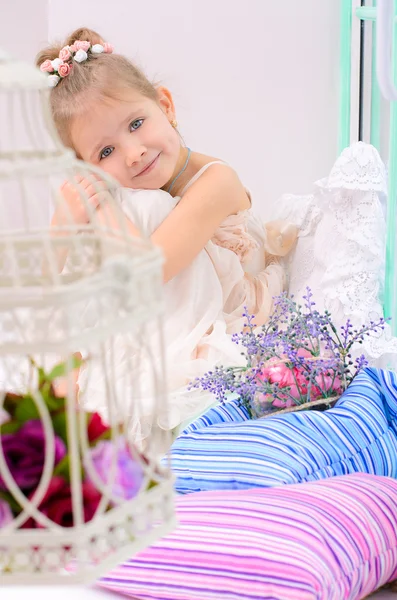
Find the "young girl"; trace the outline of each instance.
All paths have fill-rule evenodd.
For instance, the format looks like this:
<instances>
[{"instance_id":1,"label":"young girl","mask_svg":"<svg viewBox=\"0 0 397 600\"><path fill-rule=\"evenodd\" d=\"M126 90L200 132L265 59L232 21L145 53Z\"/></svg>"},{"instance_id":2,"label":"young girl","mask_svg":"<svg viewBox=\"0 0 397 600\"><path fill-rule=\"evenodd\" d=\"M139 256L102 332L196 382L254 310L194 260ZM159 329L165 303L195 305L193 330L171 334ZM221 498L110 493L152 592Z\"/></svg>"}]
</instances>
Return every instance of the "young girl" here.
<instances>
[{"instance_id":1,"label":"young girl","mask_svg":"<svg viewBox=\"0 0 397 600\"><path fill-rule=\"evenodd\" d=\"M218 362L234 363L240 359L228 335L241 327L243 308L256 315L258 324L265 322L272 308L272 298L285 288L284 268L273 255L284 256L294 243L297 231L293 226L277 222L264 226L252 213L250 195L232 168L222 161L190 150L182 144L178 133L172 96L166 88L153 86L139 69L125 58L112 52L112 47L92 30L78 29L68 39L64 47L50 47L37 56L37 65L48 74L51 87L51 107L56 126L65 145L73 148L79 158L102 168L122 184L119 199L129 220L128 225L132 234L139 235L140 230L151 236L153 243L161 247L165 257L164 270L166 305L165 339L167 344L168 386L171 393L172 411L158 417L161 427L172 428L206 408L211 401L210 394L205 399L197 392L186 393L186 383ZM72 183L64 183L62 193L76 222L85 223L90 220ZM81 180L78 185L83 186L92 206L100 213L98 189L102 184ZM53 225L62 224L63 215L58 210L53 219ZM88 392L99 402L100 385L96 380L97 388ZM143 435L140 422L135 429L136 436ZM84 389L84 372L80 377L80 387ZM134 215L138 215L140 223L134 222Z\"/></svg>"}]
</instances>

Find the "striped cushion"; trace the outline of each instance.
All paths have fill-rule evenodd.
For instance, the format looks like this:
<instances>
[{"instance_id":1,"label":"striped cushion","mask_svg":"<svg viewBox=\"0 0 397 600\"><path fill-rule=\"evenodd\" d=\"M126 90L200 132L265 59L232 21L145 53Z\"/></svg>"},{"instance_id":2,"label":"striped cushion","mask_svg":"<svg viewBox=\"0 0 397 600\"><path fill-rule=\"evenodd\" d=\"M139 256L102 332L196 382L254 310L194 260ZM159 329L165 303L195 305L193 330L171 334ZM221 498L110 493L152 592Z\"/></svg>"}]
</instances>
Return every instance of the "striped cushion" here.
<instances>
[{"instance_id":1,"label":"striped cushion","mask_svg":"<svg viewBox=\"0 0 397 600\"><path fill-rule=\"evenodd\" d=\"M397 375L387 371L368 369L359 374L334 408L324 412L312 411L286 414L258 420L249 420L245 409L238 406L237 401L213 408L193 423L176 439L171 450L172 466L177 477L176 490L180 493L226 489L246 489L254 487L266 487L317 480L348 473L361 472L397 477Z\"/></svg>"},{"instance_id":2,"label":"striped cushion","mask_svg":"<svg viewBox=\"0 0 397 600\"><path fill-rule=\"evenodd\" d=\"M364 597L380 586L397 577L397 480L362 474L354 474L311 483L268 489L198 493L179 497L177 503L179 526L175 531L117 568L100 581L100 585L140 599L173 600L342 600L356 600Z\"/></svg>"}]
</instances>

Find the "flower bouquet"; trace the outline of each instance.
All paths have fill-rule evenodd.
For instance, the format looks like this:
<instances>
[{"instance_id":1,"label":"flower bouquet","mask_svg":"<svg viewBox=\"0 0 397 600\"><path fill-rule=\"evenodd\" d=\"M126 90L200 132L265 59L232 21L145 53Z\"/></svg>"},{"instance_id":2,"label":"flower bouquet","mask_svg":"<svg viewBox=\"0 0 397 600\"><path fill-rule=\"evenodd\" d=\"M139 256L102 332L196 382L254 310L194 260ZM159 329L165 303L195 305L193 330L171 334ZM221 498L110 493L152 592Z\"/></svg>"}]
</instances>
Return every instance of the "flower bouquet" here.
<instances>
[{"instance_id":1,"label":"flower bouquet","mask_svg":"<svg viewBox=\"0 0 397 600\"><path fill-rule=\"evenodd\" d=\"M253 419L268 416L274 413L316 408L322 410L334 404L359 371L369 363L363 354L353 359L353 352L356 346L362 344L365 337L385 328L385 319L355 328L349 320L338 330L332 322L330 313L326 311L322 314L317 309L310 289L308 287L303 306L284 293L274 299L274 311L267 324L257 328L253 316L244 311L245 324L242 332L232 336L233 342L241 346L246 365L230 367L217 366L211 371L191 383L191 387L210 391L223 404L231 394L237 395Z\"/></svg>"},{"instance_id":2,"label":"flower bouquet","mask_svg":"<svg viewBox=\"0 0 397 600\"><path fill-rule=\"evenodd\" d=\"M127 442L121 431L115 432L104 423L98 413L82 413L84 432L80 432L86 440L86 449L81 445L79 462L71 460L70 446L71 440L67 415L67 399L56 394L55 382L66 376L71 368L78 368L81 363L73 358L73 364L58 364L48 374L31 360L36 376L37 390L22 394L2 393L4 399L2 421L0 428L0 528L13 523L13 527L29 529L46 528L55 526L68 527L75 526L76 505L73 500L71 477L78 483L82 522L91 521L95 515L137 495L144 483L144 457L136 452ZM45 404L44 411L40 411L40 404L37 400L37 391ZM47 414L50 420L43 418L43 414Z\"/></svg>"}]
</instances>

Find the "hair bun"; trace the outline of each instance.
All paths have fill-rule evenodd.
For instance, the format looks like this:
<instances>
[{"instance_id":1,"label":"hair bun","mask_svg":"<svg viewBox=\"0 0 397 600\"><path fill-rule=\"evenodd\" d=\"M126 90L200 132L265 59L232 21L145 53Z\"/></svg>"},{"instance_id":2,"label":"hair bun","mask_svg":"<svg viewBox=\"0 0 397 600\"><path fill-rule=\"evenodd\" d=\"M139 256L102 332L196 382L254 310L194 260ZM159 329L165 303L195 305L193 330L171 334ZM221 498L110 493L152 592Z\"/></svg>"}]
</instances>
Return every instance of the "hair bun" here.
<instances>
[{"instance_id":1,"label":"hair bun","mask_svg":"<svg viewBox=\"0 0 397 600\"><path fill-rule=\"evenodd\" d=\"M75 42L79 40L82 41L86 41L90 42L91 46L97 44L104 44L104 39L95 31L88 28L79 28L69 35L64 45L67 46L71 46Z\"/></svg>"},{"instance_id":2,"label":"hair bun","mask_svg":"<svg viewBox=\"0 0 397 600\"><path fill-rule=\"evenodd\" d=\"M98 44L103 45L105 42L103 38L95 31L88 28L81 28L77 29L69 35L64 44L54 44L45 48L37 54L35 61L36 66L39 67L46 59L51 61L58 58L61 49L66 46L70 46L78 40L90 42L91 46Z\"/></svg>"}]
</instances>

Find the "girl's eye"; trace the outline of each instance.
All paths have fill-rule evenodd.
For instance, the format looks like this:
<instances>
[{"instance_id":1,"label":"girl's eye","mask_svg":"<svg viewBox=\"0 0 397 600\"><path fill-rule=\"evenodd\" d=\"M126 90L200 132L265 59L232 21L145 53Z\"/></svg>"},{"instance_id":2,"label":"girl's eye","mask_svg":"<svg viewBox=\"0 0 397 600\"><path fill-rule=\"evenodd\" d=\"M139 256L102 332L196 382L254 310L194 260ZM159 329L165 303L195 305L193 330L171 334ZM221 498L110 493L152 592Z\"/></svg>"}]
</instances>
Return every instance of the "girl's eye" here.
<instances>
[{"instance_id":1,"label":"girl's eye","mask_svg":"<svg viewBox=\"0 0 397 600\"><path fill-rule=\"evenodd\" d=\"M130 123L130 130L135 130L142 126L144 120L142 119L136 119Z\"/></svg>"},{"instance_id":2,"label":"girl's eye","mask_svg":"<svg viewBox=\"0 0 397 600\"><path fill-rule=\"evenodd\" d=\"M113 152L114 148L115 147L107 147L103 149L100 154L100 160L101 160L107 157Z\"/></svg>"}]
</instances>

